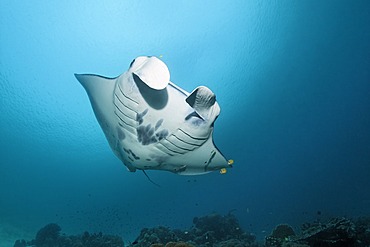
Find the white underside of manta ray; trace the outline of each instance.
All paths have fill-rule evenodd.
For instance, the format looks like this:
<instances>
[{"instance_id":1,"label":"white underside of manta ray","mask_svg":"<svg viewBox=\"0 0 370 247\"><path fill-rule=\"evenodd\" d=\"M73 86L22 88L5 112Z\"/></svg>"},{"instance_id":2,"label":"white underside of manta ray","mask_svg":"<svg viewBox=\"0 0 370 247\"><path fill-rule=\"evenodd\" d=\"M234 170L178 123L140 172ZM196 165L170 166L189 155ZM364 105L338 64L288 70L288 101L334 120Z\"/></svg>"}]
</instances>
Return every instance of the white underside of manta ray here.
<instances>
[{"instance_id":1,"label":"white underside of manta ray","mask_svg":"<svg viewBox=\"0 0 370 247\"><path fill-rule=\"evenodd\" d=\"M215 121L220 112L220 108L212 91L204 86L197 87L193 92L189 93L170 82L170 74L166 65L156 57L141 56L135 59L131 64L127 72L115 78L108 78L96 75L86 74L74 74L86 90L91 102L96 117L114 153L130 171L143 170L164 170L183 175L191 175L202 174L217 170L224 173L226 168L231 167L231 161L227 161L214 144L212 136Z\"/></svg>"}]
</instances>

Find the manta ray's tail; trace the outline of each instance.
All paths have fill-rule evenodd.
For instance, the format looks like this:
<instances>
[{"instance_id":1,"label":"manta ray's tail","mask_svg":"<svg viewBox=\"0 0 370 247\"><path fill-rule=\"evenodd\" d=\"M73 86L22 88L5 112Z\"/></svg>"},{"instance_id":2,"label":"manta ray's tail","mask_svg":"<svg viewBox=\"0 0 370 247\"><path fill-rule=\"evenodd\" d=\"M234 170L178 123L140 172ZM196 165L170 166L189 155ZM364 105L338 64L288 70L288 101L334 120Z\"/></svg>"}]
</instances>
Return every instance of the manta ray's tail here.
<instances>
[{"instance_id":1,"label":"manta ray's tail","mask_svg":"<svg viewBox=\"0 0 370 247\"><path fill-rule=\"evenodd\" d=\"M144 174L152 184L156 185L158 187L162 187L160 185L156 183L149 177L145 171L146 170L142 170Z\"/></svg>"}]
</instances>

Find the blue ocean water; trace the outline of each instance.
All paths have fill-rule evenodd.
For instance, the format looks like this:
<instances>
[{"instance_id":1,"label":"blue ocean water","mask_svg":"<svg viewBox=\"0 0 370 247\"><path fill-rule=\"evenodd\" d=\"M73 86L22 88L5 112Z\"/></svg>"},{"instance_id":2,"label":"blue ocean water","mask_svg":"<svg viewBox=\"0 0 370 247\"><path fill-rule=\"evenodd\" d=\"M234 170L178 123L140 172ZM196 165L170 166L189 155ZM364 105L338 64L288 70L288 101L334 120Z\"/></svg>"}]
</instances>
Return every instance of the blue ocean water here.
<instances>
[{"instance_id":1,"label":"blue ocean water","mask_svg":"<svg viewBox=\"0 0 370 247\"><path fill-rule=\"evenodd\" d=\"M51 222L59 223L65 233L76 234L87 230L121 235L126 242L135 238L143 227L166 226L183 229L191 226L193 217L216 212L223 214L234 212L244 229L262 239L276 224L287 223L297 227L306 221L341 216L370 216L370 1L352 1L197 1L4 1L0 2L0 137L0 240L7 243L24 236L32 236L43 226ZM113 154L95 117L85 91L74 77L74 73L93 73L114 77L126 71L131 61L139 55L161 56L171 72L171 81L188 91L202 84L214 90L222 111L215 124L214 140L218 147L226 157L235 160L234 167L223 176L217 172L200 176L184 176L158 171L148 171L148 176L162 187L153 186L141 172L130 173Z\"/></svg>"}]
</instances>

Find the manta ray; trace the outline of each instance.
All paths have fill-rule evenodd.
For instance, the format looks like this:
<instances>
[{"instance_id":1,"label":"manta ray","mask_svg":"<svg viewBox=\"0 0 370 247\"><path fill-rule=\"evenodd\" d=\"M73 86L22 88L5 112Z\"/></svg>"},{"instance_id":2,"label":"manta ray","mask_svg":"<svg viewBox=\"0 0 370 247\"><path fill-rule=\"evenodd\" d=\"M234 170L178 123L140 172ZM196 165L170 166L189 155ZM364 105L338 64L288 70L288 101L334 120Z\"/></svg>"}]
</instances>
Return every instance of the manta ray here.
<instances>
[{"instance_id":1,"label":"manta ray","mask_svg":"<svg viewBox=\"0 0 370 247\"><path fill-rule=\"evenodd\" d=\"M170 81L170 72L165 63L155 56L140 56L133 60L126 72L117 77L113 78L90 74L75 74L76 78L86 90L96 117L108 141L111 148L115 154L132 173L138 170L162 170L182 175L190 175L203 174L218 170L222 173L226 172L226 168L231 167L232 161L228 161L217 148L213 141L213 135L214 123L220 112L220 108L216 100L215 94L208 88L201 85L189 93L179 87Z\"/></svg>"}]
</instances>

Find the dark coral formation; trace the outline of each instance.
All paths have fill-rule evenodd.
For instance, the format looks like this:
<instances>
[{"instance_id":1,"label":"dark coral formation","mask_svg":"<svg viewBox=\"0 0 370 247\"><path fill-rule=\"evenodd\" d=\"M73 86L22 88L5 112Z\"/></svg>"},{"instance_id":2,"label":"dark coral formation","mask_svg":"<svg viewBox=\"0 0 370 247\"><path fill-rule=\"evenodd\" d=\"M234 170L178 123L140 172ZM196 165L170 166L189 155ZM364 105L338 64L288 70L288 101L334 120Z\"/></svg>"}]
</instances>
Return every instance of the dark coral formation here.
<instances>
[{"instance_id":1,"label":"dark coral formation","mask_svg":"<svg viewBox=\"0 0 370 247\"><path fill-rule=\"evenodd\" d=\"M370 246L370 217L363 217L359 218L354 222L356 227L355 228L355 237L358 244L358 246Z\"/></svg>"},{"instance_id":2,"label":"dark coral formation","mask_svg":"<svg viewBox=\"0 0 370 247\"><path fill-rule=\"evenodd\" d=\"M221 246L227 246L230 244L230 240L239 240L243 246L253 246L256 239L254 235L244 232L240 226L236 217L232 214L227 214L226 216L222 216L218 214L212 214L207 216L201 217L195 217L193 220L194 225L189 232L195 237L193 241L200 246L216 246L217 243Z\"/></svg>"},{"instance_id":3,"label":"dark coral formation","mask_svg":"<svg viewBox=\"0 0 370 247\"><path fill-rule=\"evenodd\" d=\"M124 247L124 243L121 237L117 236L109 235L105 235L101 233L96 233L92 234L85 232L80 235L76 235L67 236L63 234L60 234L61 228L59 225L53 223L47 225L39 230L36 235L36 237L33 241L18 240L15 242L14 247Z\"/></svg>"},{"instance_id":4,"label":"dark coral formation","mask_svg":"<svg viewBox=\"0 0 370 247\"><path fill-rule=\"evenodd\" d=\"M39 230L36 235L35 241L35 245L38 247L45 247L54 246L60 236L61 227L58 225L54 223L50 223Z\"/></svg>"},{"instance_id":5,"label":"dark coral formation","mask_svg":"<svg viewBox=\"0 0 370 247\"><path fill-rule=\"evenodd\" d=\"M180 233L179 230L171 230L170 228L162 226L158 226L160 227L150 228L143 228L140 233L140 234L131 246L140 247L146 246L150 246L154 244L165 244L169 242L173 242L180 241L181 237L179 237Z\"/></svg>"},{"instance_id":6,"label":"dark coral formation","mask_svg":"<svg viewBox=\"0 0 370 247\"><path fill-rule=\"evenodd\" d=\"M301 236L296 241L307 243L311 246L354 246L356 242L355 237L355 226L353 222L348 219L342 218L334 218L327 223L323 224L319 222L309 225L302 225L302 232Z\"/></svg>"},{"instance_id":7,"label":"dark coral formation","mask_svg":"<svg viewBox=\"0 0 370 247\"><path fill-rule=\"evenodd\" d=\"M319 222L319 221L312 223L306 223L302 225L301 233L295 237L293 229L289 230L286 225L284 230L278 234L274 231L270 236L266 237L265 247L270 247L306 247L311 246L316 247L333 247L356 246L354 247L370 246L370 218L362 218L356 221L352 221L345 218L334 218L325 223ZM286 232L285 236L282 232Z\"/></svg>"},{"instance_id":8,"label":"dark coral formation","mask_svg":"<svg viewBox=\"0 0 370 247\"><path fill-rule=\"evenodd\" d=\"M217 214L213 214L203 217L195 217L193 220L194 225L188 230L180 230L176 229L172 230L166 227L147 228L143 228L139 236L131 246L134 247L160 246L165 247L170 247L174 246L179 247L189 247L193 246L202 247L233 247L238 247L257 246L255 240L255 236L247 233L242 230L235 216L231 214L224 216Z\"/></svg>"},{"instance_id":9,"label":"dark coral formation","mask_svg":"<svg viewBox=\"0 0 370 247\"><path fill-rule=\"evenodd\" d=\"M166 245L162 244L153 244L149 246L151 247L196 247L193 245L188 243L182 242L168 242Z\"/></svg>"},{"instance_id":10,"label":"dark coral formation","mask_svg":"<svg viewBox=\"0 0 370 247\"><path fill-rule=\"evenodd\" d=\"M292 227L286 224L283 224L276 226L271 235L267 237L266 236L265 246L268 247L278 246L282 246L282 244L288 240L293 236L295 236L295 233Z\"/></svg>"}]
</instances>

